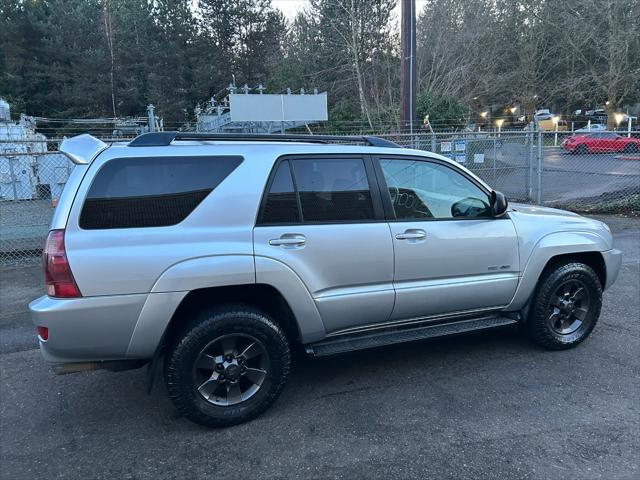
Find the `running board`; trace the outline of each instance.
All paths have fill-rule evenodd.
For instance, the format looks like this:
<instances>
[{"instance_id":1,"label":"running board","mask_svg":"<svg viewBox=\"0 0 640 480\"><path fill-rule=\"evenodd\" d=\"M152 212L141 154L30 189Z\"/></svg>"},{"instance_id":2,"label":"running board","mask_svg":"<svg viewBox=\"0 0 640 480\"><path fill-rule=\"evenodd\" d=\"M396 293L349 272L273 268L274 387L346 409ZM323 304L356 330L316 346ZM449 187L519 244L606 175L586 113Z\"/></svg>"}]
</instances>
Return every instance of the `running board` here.
<instances>
[{"instance_id":1,"label":"running board","mask_svg":"<svg viewBox=\"0 0 640 480\"><path fill-rule=\"evenodd\" d=\"M325 356L390 345L414 341L459 334L512 325L518 323L517 319L497 315L452 322L401 329L396 328L372 333L365 333L348 335L307 345L306 352L314 356Z\"/></svg>"}]
</instances>

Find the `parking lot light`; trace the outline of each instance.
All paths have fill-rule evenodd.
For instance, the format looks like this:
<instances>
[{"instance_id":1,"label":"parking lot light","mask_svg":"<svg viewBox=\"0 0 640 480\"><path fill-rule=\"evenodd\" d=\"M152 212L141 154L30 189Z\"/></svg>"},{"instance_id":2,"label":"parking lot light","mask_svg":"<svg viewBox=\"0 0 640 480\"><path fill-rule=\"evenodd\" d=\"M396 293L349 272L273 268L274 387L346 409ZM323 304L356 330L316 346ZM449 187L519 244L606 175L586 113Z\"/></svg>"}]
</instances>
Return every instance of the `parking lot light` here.
<instances>
[{"instance_id":1,"label":"parking lot light","mask_svg":"<svg viewBox=\"0 0 640 480\"><path fill-rule=\"evenodd\" d=\"M615 113L614 115L614 119L616 123L616 127L619 127L620 123L621 124L625 117L625 115L621 113Z\"/></svg>"},{"instance_id":2,"label":"parking lot light","mask_svg":"<svg viewBox=\"0 0 640 480\"><path fill-rule=\"evenodd\" d=\"M558 126L560 117L558 116L553 116L552 118L552 122L554 125L554 146L557 146L558 134Z\"/></svg>"},{"instance_id":3,"label":"parking lot light","mask_svg":"<svg viewBox=\"0 0 640 480\"><path fill-rule=\"evenodd\" d=\"M504 119L499 119L495 121L498 128L498 137L500 137L501 129L502 126L504 122Z\"/></svg>"}]
</instances>

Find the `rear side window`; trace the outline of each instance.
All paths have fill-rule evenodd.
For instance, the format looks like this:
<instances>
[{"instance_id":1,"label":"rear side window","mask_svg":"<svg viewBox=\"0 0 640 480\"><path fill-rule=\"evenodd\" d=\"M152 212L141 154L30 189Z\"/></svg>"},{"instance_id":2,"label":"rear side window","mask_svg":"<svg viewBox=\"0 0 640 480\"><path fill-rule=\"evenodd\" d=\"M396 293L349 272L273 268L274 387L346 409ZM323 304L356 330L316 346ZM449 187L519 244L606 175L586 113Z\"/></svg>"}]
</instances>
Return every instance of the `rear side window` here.
<instances>
[{"instance_id":1,"label":"rear side window","mask_svg":"<svg viewBox=\"0 0 640 480\"><path fill-rule=\"evenodd\" d=\"M234 156L219 157L153 157L113 159L104 165L95 176L84 203L80 217L80 227L84 229L103 229L153 227L174 225L185 219L210 192L218 186L242 161L242 157Z\"/></svg>"},{"instance_id":2,"label":"rear side window","mask_svg":"<svg viewBox=\"0 0 640 480\"><path fill-rule=\"evenodd\" d=\"M275 172L266 197L258 223L263 224L290 224L304 222L331 222L364 221L375 218L371 193L363 158L298 158L282 161Z\"/></svg>"},{"instance_id":3,"label":"rear side window","mask_svg":"<svg viewBox=\"0 0 640 480\"><path fill-rule=\"evenodd\" d=\"M288 161L283 161L279 165L274 176L261 214L260 223L296 223L300 221L300 216L297 197L291 175L290 165Z\"/></svg>"}]
</instances>

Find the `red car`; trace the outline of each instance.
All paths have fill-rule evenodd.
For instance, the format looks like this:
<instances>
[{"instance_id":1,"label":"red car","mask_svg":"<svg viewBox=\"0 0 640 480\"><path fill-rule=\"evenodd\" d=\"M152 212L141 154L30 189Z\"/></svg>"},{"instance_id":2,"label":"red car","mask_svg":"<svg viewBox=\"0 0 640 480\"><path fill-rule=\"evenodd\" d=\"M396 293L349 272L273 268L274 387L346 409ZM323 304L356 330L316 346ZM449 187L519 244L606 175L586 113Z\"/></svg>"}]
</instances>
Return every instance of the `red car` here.
<instances>
[{"instance_id":1,"label":"red car","mask_svg":"<svg viewBox=\"0 0 640 480\"><path fill-rule=\"evenodd\" d=\"M632 153L640 151L640 138L630 138L611 132L597 132L574 135L565 139L562 144L562 147L569 152L582 154L589 153L621 152Z\"/></svg>"}]
</instances>

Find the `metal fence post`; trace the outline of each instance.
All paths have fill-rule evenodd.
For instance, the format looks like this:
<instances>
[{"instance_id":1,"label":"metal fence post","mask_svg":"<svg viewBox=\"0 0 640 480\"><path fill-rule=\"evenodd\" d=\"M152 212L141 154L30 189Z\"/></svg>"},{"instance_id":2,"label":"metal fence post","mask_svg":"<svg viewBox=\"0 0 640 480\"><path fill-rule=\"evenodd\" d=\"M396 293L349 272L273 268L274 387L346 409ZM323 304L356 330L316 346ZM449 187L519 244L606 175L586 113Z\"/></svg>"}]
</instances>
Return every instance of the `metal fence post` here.
<instances>
[{"instance_id":1,"label":"metal fence post","mask_svg":"<svg viewBox=\"0 0 640 480\"><path fill-rule=\"evenodd\" d=\"M527 132L527 141L528 145L527 160L527 166L526 164L527 171L525 175L526 191L527 198L532 202L532 197L533 193L532 188L532 170L534 151L534 134L533 130Z\"/></svg>"},{"instance_id":2,"label":"metal fence post","mask_svg":"<svg viewBox=\"0 0 640 480\"><path fill-rule=\"evenodd\" d=\"M8 155L7 159L9 164L11 180L12 187L13 193L13 200L16 201L18 200L18 194L17 187L16 182L17 184L17 179L15 175L14 166L14 160L19 157L9 157Z\"/></svg>"},{"instance_id":3,"label":"metal fence post","mask_svg":"<svg viewBox=\"0 0 640 480\"><path fill-rule=\"evenodd\" d=\"M497 174L496 167L497 155L496 140L494 137L493 146L493 151L494 149L493 156L493 181L494 185L496 184L497 180Z\"/></svg>"},{"instance_id":4,"label":"metal fence post","mask_svg":"<svg viewBox=\"0 0 640 480\"><path fill-rule=\"evenodd\" d=\"M538 144L537 167L537 171L536 194L536 204L540 205L542 202L542 176L543 154L543 133L541 129L538 132Z\"/></svg>"},{"instance_id":5,"label":"metal fence post","mask_svg":"<svg viewBox=\"0 0 640 480\"><path fill-rule=\"evenodd\" d=\"M431 152L436 153L436 138L435 133L432 133L431 136Z\"/></svg>"}]
</instances>

